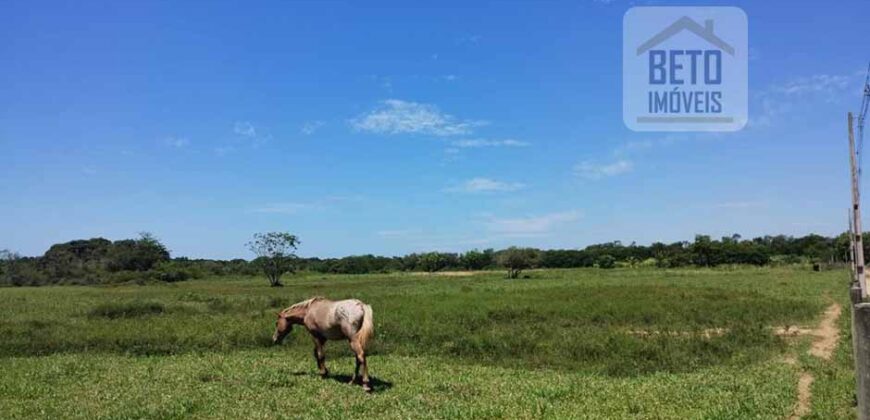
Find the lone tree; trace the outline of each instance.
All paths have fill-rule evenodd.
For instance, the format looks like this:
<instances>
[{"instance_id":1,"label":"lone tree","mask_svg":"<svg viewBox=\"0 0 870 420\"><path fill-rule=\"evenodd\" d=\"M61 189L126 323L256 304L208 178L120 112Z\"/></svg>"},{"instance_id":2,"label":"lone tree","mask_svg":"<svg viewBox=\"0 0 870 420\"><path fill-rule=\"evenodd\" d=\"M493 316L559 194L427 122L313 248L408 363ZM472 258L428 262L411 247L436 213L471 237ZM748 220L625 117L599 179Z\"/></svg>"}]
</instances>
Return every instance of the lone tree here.
<instances>
[{"instance_id":1,"label":"lone tree","mask_svg":"<svg viewBox=\"0 0 870 420\"><path fill-rule=\"evenodd\" d=\"M293 253L300 243L299 239L293 234L282 232L271 232L267 233L258 233L254 235L253 241L247 243L247 247L258 257L254 262L261 268L268 279L272 287L280 287L284 285L279 280L283 274L289 272L294 272L294 261L297 256Z\"/></svg>"},{"instance_id":2,"label":"lone tree","mask_svg":"<svg viewBox=\"0 0 870 420\"><path fill-rule=\"evenodd\" d=\"M507 269L507 277L510 279L517 279L523 269L531 268L537 258L537 254L535 249L511 247L500 252L497 256L497 261L500 266Z\"/></svg>"}]
</instances>

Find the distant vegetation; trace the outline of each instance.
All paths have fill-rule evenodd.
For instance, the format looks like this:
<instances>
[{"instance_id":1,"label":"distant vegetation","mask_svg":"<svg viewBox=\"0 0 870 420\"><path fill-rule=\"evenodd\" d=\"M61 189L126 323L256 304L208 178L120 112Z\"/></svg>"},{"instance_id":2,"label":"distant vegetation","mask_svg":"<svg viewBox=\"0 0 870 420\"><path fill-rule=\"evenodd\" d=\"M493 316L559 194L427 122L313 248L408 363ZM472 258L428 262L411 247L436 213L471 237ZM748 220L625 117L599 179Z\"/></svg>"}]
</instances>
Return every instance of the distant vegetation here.
<instances>
[{"instance_id":1,"label":"distant vegetation","mask_svg":"<svg viewBox=\"0 0 870 420\"><path fill-rule=\"evenodd\" d=\"M242 259L218 260L171 258L169 250L150 234L144 233L137 239L112 241L101 238L74 241L53 245L42 257L22 257L10 251L0 251L0 285L94 284L156 281L173 282L209 276L239 275L252 276L265 273L273 285L280 284L280 275L297 271L339 274L356 274L416 271L429 273L448 270L473 270L504 269L508 277L517 278L522 270L534 268L568 268L595 267L606 269L617 267L646 267L673 268L689 266L708 267L735 265L837 264L847 261L849 241L846 233L833 238L813 234L801 237L779 235L744 239L737 235L715 239L705 235L697 235L693 242L684 241L667 244L657 242L650 245L625 244L617 242L592 245L582 249L541 250L532 248L520 248L473 250L462 253L429 252L390 257L370 255L362 255L339 258L298 258L292 252L300 241L292 235L280 237L286 246L277 253L266 235L256 236L248 248L260 250L253 262Z\"/></svg>"}]
</instances>

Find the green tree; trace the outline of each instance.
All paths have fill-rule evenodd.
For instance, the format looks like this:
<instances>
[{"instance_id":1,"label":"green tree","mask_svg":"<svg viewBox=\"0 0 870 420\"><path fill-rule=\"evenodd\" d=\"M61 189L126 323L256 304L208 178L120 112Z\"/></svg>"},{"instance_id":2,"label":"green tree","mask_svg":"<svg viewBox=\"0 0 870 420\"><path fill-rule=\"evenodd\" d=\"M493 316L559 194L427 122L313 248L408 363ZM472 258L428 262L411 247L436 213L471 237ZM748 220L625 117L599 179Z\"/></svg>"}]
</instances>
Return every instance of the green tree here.
<instances>
[{"instance_id":1,"label":"green tree","mask_svg":"<svg viewBox=\"0 0 870 420\"><path fill-rule=\"evenodd\" d=\"M464 253L460 257L460 263L462 267L468 270L481 270L493 264L493 255L494 253L492 249L487 249L482 252L476 249Z\"/></svg>"},{"instance_id":2,"label":"green tree","mask_svg":"<svg viewBox=\"0 0 870 420\"><path fill-rule=\"evenodd\" d=\"M113 246L112 242L103 238L94 238L85 240L75 240L64 243L52 245L45 253L41 261L41 265L46 274L53 279L57 280L68 279L79 279L98 278L109 262L108 256Z\"/></svg>"},{"instance_id":3,"label":"green tree","mask_svg":"<svg viewBox=\"0 0 870 420\"><path fill-rule=\"evenodd\" d=\"M158 263L170 260L170 253L162 243L148 232L142 232L139 239L120 240L113 242L107 253L108 262L106 267L111 271L147 271L155 267Z\"/></svg>"},{"instance_id":4,"label":"green tree","mask_svg":"<svg viewBox=\"0 0 870 420\"><path fill-rule=\"evenodd\" d=\"M432 273L443 269L448 266L449 262L447 255L439 252L430 252L420 255L417 266L429 273Z\"/></svg>"},{"instance_id":5,"label":"green tree","mask_svg":"<svg viewBox=\"0 0 870 420\"><path fill-rule=\"evenodd\" d=\"M297 257L294 253L300 243L299 239L294 235L284 232L269 232L267 233L258 233L254 235L254 239L246 244L249 249L258 257L255 262L261 269L269 281L272 287L278 287L283 286L280 280L281 276L288 272L294 272L295 269L294 264Z\"/></svg>"},{"instance_id":6,"label":"green tree","mask_svg":"<svg viewBox=\"0 0 870 420\"><path fill-rule=\"evenodd\" d=\"M498 265L507 269L507 277L511 279L518 278L522 270L531 268L537 260L537 253L536 249L511 247L501 251L497 256Z\"/></svg>"},{"instance_id":7,"label":"green tree","mask_svg":"<svg viewBox=\"0 0 870 420\"><path fill-rule=\"evenodd\" d=\"M18 254L6 249L0 250L0 283L13 284L13 280L16 269L16 262L21 258Z\"/></svg>"},{"instance_id":8,"label":"green tree","mask_svg":"<svg viewBox=\"0 0 870 420\"><path fill-rule=\"evenodd\" d=\"M693 258L693 263L699 266L707 267L716 265L716 257L719 253L720 249L717 249L717 244L714 243L708 235L696 235L695 240L691 247L691 250Z\"/></svg>"}]
</instances>

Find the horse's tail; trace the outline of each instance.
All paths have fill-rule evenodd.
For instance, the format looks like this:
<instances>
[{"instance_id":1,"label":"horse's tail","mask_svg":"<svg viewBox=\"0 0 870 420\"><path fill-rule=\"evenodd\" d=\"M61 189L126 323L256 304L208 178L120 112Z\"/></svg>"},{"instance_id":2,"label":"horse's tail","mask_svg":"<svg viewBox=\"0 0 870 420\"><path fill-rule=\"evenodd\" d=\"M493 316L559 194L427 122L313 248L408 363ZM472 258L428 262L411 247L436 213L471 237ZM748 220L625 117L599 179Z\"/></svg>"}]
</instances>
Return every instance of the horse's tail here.
<instances>
[{"instance_id":1,"label":"horse's tail","mask_svg":"<svg viewBox=\"0 0 870 420\"><path fill-rule=\"evenodd\" d=\"M362 325L356 336L362 348L365 349L368 343L374 335L373 316L372 308L367 304L362 304L363 312L363 316Z\"/></svg>"}]
</instances>

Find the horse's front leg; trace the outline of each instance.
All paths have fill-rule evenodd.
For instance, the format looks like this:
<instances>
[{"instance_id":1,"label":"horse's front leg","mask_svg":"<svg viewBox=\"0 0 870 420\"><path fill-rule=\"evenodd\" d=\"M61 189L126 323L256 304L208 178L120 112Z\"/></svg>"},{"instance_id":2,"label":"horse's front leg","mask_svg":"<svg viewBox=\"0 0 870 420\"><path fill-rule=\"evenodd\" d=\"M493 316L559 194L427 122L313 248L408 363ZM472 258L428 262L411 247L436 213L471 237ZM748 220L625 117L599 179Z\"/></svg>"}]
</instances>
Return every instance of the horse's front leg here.
<instances>
[{"instance_id":1,"label":"horse's front leg","mask_svg":"<svg viewBox=\"0 0 870 420\"><path fill-rule=\"evenodd\" d=\"M314 351L314 356L317 362L318 369L321 376L324 377L328 376L329 372L325 364L325 356L324 347L326 340L316 337L314 337L315 346Z\"/></svg>"}]
</instances>

